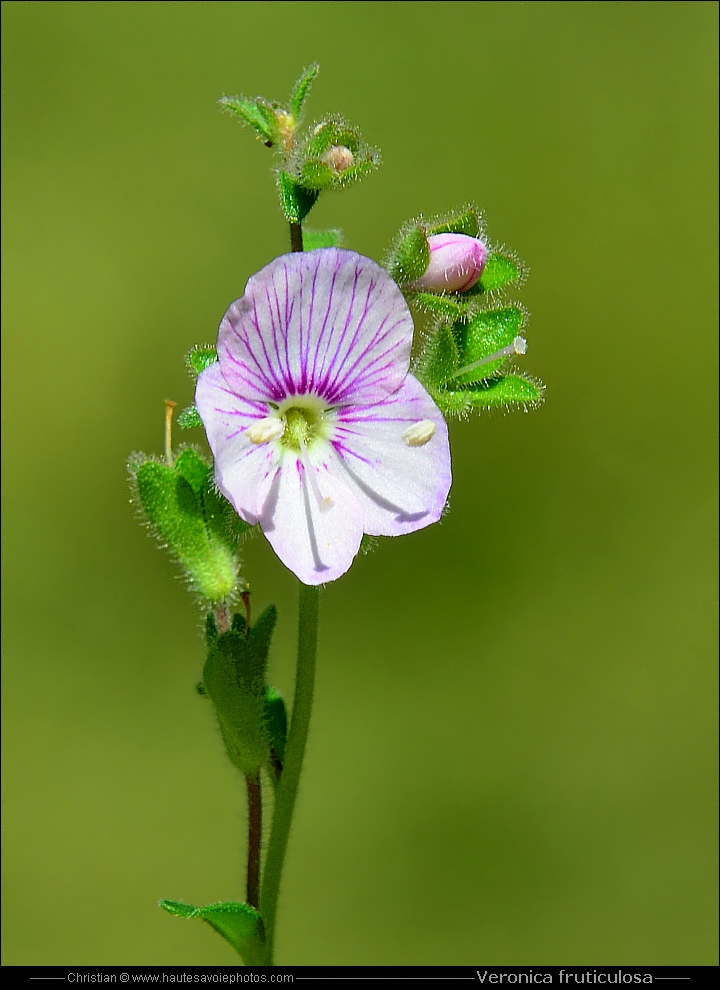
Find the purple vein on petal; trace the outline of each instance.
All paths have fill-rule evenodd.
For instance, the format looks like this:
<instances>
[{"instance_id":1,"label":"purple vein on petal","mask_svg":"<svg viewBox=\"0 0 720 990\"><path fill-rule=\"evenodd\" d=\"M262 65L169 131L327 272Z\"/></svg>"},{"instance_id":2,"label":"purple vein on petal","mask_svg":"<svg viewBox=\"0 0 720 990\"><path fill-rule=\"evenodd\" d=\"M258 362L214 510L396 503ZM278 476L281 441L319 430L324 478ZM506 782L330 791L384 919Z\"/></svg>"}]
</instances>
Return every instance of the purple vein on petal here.
<instances>
[{"instance_id":1,"label":"purple vein on petal","mask_svg":"<svg viewBox=\"0 0 720 990\"><path fill-rule=\"evenodd\" d=\"M328 322L332 308L336 281L342 264L340 260L337 260L332 276L328 294L327 307L320 330L318 338L313 348L313 365L309 385L312 391L320 391L318 378L319 374L317 365L320 352L320 348L327 328Z\"/></svg>"},{"instance_id":2,"label":"purple vein on petal","mask_svg":"<svg viewBox=\"0 0 720 990\"><path fill-rule=\"evenodd\" d=\"M307 393L309 383L309 352L312 341L311 337L312 331L316 285L319 267L316 265L313 271L309 294L309 302L307 318L307 341L303 339L302 315L303 311L303 299L301 293L300 309L300 392Z\"/></svg>"},{"instance_id":3,"label":"purple vein on petal","mask_svg":"<svg viewBox=\"0 0 720 990\"><path fill-rule=\"evenodd\" d=\"M281 328L281 319L279 311L279 301L273 277L271 282L277 313L273 312L273 307L269 287L265 285L265 291L268 319L270 324L275 353L277 359L278 369L283 386L284 394L288 394L292 381L287 364L287 350ZM281 335L278 343L278 331ZM283 358L285 358L285 365L283 368Z\"/></svg>"},{"instance_id":4,"label":"purple vein on petal","mask_svg":"<svg viewBox=\"0 0 720 990\"><path fill-rule=\"evenodd\" d=\"M342 459L345 454L349 455L370 466L372 465L372 461L362 456L344 444L341 439L336 438L331 441L333 447Z\"/></svg>"},{"instance_id":5,"label":"purple vein on petal","mask_svg":"<svg viewBox=\"0 0 720 990\"><path fill-rule=\"evenodd\" d=\"M350 301L344 325L339 331L339 342L334 346L334 340L337 328L334 322L332 323L327 345L322 360L320 371L321 380L318 384L318 389L324 394L327 387L327 378L331 371L332 366L350 324L353 315L358 281L360 273L356 265ZM325 366L328 355L330 362L327 372Z\"/></svg>"},{"instance_id":6,"label":"purple vein on petal","mask_svg":"<svg viewBox=\"0 0 720 990\"><path fill-rule=\"evenodd\" d=\"M261 391L272 394L273 390L271 384L265 376L262 369L258 372L249 367L247 363L235 357L226 345L221 353L221 359L224 358L237 368L233 373L236 376L250 388L256 388ZM248 347L247 349L248 353L256 364L258 363L256 357Z\"/></svg>"},{"instance_id":7,"label":"purple vein on petal","mask_svg":"<svg viewBox=\"0 0 720 990\"><path fill-rule=\"evenodd\" d=\"M254 372L248 367L246 362L236 359L231 352L228 343L224 342L223 349L226 356L235 364L261 380L266 391L270 385L268 377L268 371L272 376L272 369L268 362L264 365L259 361L250 344L242 313L238 313L233 305L226 315L225 321L230 328L233 334L241 344L244 350L258 368L258 372ZM238 320L239 327L232 323L230 319L231 312L234 319ZM250 318L250 324L257 330L257 321Z\"/></svg>"},{"instance_id":8,"label":"purple vein on petal","mask_svg":"<svg viewBox=\"0 0 720 990\"><path fill-rule=\"evenodd\" d=\"M251 323L259 341L265 360L264 367L261 363L250 346L249 340L246 335L246 347L255 362L264 374L266 381L274 386L274 390L270 389L274 397L282 393L282 385L278 378L267 350L264 337L260 329L260 319L259 317L256 297L252 297L253 314Z\"/></svg>"},{"instance_id":9,"label":"purple vein on petal","mask_svg":"<svg viewBox=\"0 0 720 990\"><path fill-rule=\"evenodd\" d=\"M352 365L344 373L344 387L339 387L338 379L341 368L330 387L335 395L343 396L357 389L375 383L375 381L366 381L368 377L384 377L383 372L392 370L396 363L394 359L388 361L383 365L376 367L378 363L390 355L405 343L402 339L396 341L388 348L365 363L357 377L353 378L353 373L359 364L365 360L368 353L383 342L397 327L402 321L398 320L380 336L376 334L365 350L358 355ZM387 320L387 315L378 329L378 334Z\"/></svg>"},{"instance_id":10,"label":"purple vein on petal","mask_svg":"<svg viewBox=\"0 0 720 990\"><path fill-rule=\"evenodd\" d=\"M346 347L344 355L341 356L342 340L327 375L325 387L329 393L333 393L338 379L341 375L346 362L350 359L355 351L357 342L368 314L372 307L370 299L375 283L371 280L368 286L366 296L362 306L363 307L352 336ZM370 347L368 344L357 356L353 366L363 359Z\"/></svg>"},{"instance_id":11,"label":"purple vein on petal","mask_svg":"<svg viewBox=\"0 0 720 990\"><path fill-rule=\"evenodd\" d=\"M354 300L341 338L326 376L325 388L330 392L334 391L334 384L341 372L343 367L354 351L359 337L368 314L371 308L370 300L375 282L370 280L364 300L361 304L363 310L360 314L350 340L346 341L350 331L351 318L355 316L354 309ZM364 348L359 355L360 359L368 348Z\"/></svg>"},{"instance_id":12,"label":"purple vein on petal","mask_svg":"<svg viewBox=\"0 0 720 990\"><path fill-rule=\"evenodd\" d=\"M290 393L295 394L297 390L296 376L292 367L289 342L292 335L292 323L296 297L294 293L291 298L287 263L283 260L282 273L284 293L284 315L280 315L280 292L275 283L275 278L273 274L273 286L277 303L277 312L287 373L287 386ZM302 276L299 271L300 281L300 292L302 292ZM301 308L299 314L301 322Z\"/></svg>"}]
</instances>

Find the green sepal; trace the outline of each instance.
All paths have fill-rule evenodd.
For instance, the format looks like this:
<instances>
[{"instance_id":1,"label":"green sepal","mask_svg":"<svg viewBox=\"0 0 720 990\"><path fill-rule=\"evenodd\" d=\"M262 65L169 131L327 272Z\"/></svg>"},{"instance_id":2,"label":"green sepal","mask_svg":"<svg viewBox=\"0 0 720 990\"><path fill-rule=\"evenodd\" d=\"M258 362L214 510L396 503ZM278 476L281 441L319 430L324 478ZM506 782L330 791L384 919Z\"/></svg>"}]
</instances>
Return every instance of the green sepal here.
<instances>
[{"instance_id":1,"label":"green sepal","mask_svg":"<svg viewBox=\"0 0 720 990\"><path fill-rule=\"evenodd\" d=\"M314 127L310 135L296 153L293 174L303 188L318 191L333 188L337 189L344 188L371 171L377 166L379 160L378 151L365 143L359 130L340 118L329 118ZM344 147L352 153L352 163L337 171L326 157L334 146Z\"/></svg>"},{"instance_id":2,"label":"green sepal","mask_svg":"<svg viewBox=\"0 0 720 990\"><path fill-rule=\"evenodd\" d=\"M360 132L339 118L332 118L322 122L316 126L302 148L302 156L309 158L317 158L334 145L341 145L348 148L355 155L360 152L362 140Z\"/></svg>"},{"instance_id":3,"label":"green sepal","mask_svg":"<svg viewBox=\"0 0 720 990\"><path fill-rule=\"evenodd\" d=\"M426 312L456 318L464 316L468 311L468 302L463 295L441 293L437 294L422 292L409 294L411 301L417 305Z\"/></svg>"},{"instance_id":4,"label":"green sepal","mask_svg":"<svg viewBox=\"0 0 720 990\"><path fill-rule=\"evenodd\" d=\"M320 191L330 188L335 184L336 174L328 165L318 160L312 160L304 163L300 169L298 181L303 188L311 190Z\"/></svg>"},{"instance_id":5,"label":"green sepal","mask_svg":"<svg viewBox=\"0 0 720 990\"><path fill-rule=\"evenodd\" d=\"M216 603L231 597L239 585L236 551L239 536L249 529L215 488L210 467L196 451L188 448L180 453L173 467L142 455L135 455L128 463L135 500L156 536L180 562L193 589L209 602Z\"/></svg>"},{"instance_id":6,"label":"green sepal","mask_svg":"<svg viewBox=\"0 0 720 990\"><path fill-rule=\"evenodd\" d=\"M521 280L525 274L524 270L518 260L498 252L491 252L488 257L482 274L478 282L465 293L469 296L495 291L513 282Z\"/></svg>"},{"instance_id":7,"label":"green sepal","mask_svg":"<svg viewBox=\"0 0 720 990\"><path fill-rule=\"evenodd\" d=\"M455 324L454 331L458 340L460 356L460 367L470 365L510 344L522 329L526 319L526 313L518 306L510 306L474 313L468 320ZM492 377L507 361L507 357L488 362L461 376L453 377L453 383L462 384L469 384Z\"/></svg>"},{"instance_id":8,"label":"green sepal","mask_svg":"<svg viewBox=\"0 0 720 990\"><path fill-rule=\"evenodd\" d=\"M388 265L388 270L392 278L399 283L409 282L419 278L424 274L428 267L430 258L430 253L426 233L422 226L414 226L402 233L393 250Z\"/></svg>"},{"instance_id":9,"label":"green sepal","mask_svg":"<svg viewBox=\"0 0 720 990\"><path fill-rule=\"evenodd\" d=\"M215 708L223 740L231 762L247 776L256 773L268 760L271 743L271 734L267 723L265 677L270 646L277 615L275 607L270 605L262 614L254 625L247 630L243 616L235 614L230 631L218 634L214 620L208 620L206 637L207 657L203 672L203 685Z\"/></svg>"},{"instance_id":10,"label":"green sepal","mask_svg":"<svg viewBox=\"0 0 720 990\"><path fill-rule=\"evenodd\" d=\"M220 902L202 907L195 906L169 900L160 900L159 906L173 916L190 919L199 919L205 921L235 949L247 965L262 965L264 961L266 936L263 921L258 911L246 903L234 902Z\"/></svg>"},{"instance_id":11,"label":"green sepal","mask_svg":"<svg viewBox=\"0 0 720 990\"><path fill-rule=\"evenodd\" d=\"M276 689L268 685L265 689L264 701L265 705L265 722L270 738L271 745L280 761L284 763L287 736L288 722L286 706L283 698Z\"/></svg>"},{"instance_id":12,"label":"green sepal","mask_svg":"<svg viewBox=\"0 0 720 990\"><path fill-rule=\"evenodd\" d=\"M304 188L287 172L280 170L277 174L278 187L283 211L287 220L292 223L302 223L316 202L320 191Z\"/></svg>"},{"instance_id":13,"label":"green sepal","mask_svg":"<svg viewBox=\"0 0 720 990\"><path fill-rule=\"evenodd\" d=\"M450 379L460 366L459 352L456 339L451 328L448 324L441 324L434 334L429 338L414 368L414 375L432 393Z\"/></svg>"},{"instance_id":14,"label":"green sepal","mask_svg":"<svg viewBox=\"0 0 720 990\"><path fill-rule=\"evenodd\" d=\"M449 215L445 220L430 224L426 226L426 232L428 236L445 233L458 233L477 238L481 230L480 219L478 211L471 207L461 212Z\"/></svg>"},{"instance_id":15,"label":"green sepal","mask_svg":"<svg viewBox=\"0 0 720 990\"><path fill-rule=\"evenodd\" d=\"M195 378L205 369L218 361L217 351L214 345L208 345L198 344L193 347L186 357L186 365L191 377Z\"/></svg>"},{"instance_id":16,"label":"green sepal","mask_svg":"<svg viewBox=\"0 0 720 990\"><path fill-rule=\"evenodd\" d=\"M542 402L544 395L544 387L542 383L527 376L516 374L510 374L479 383L465 392L456 392L450 389L438 393L447 404L448 411L458 411L455 404L460 401L460 396L464 397L464 408L488 409L502 407L521 406L526 409L534 408Z\"/></svg>"},{"instance_id":17,"label":"green sepal","mask_svg":"<svg viewBox=\"0 0 720 990\"><path fill-rule=\"evenodd\" d=\"M222 97L218 101L222 109L232 114L254 129L269 148L278 142L280 135L279 123L274 107L261 97L252 98L238 97Z\"/></svg>"},{"instance_id":18,"label":"green sepal","mask_svg":"<svg viewBox=\"0 0 720 990\"><path fill-rule=\"evenodd\" d=\"M333 247L337 247L341 246L343 238L342 231L338 229L316 230L305 228L303 230L303 241L304 251L309 251L321 248Z\"/></svg>"},{"instance_id":19,"label":"green sepal","mask_svg":"<svg viewBox=\"0 0 720 990\"><path fill-rule=\"evenodd\" d=\"M289 106L290 112L297 122L300 118L302 110L310 89L319 72L319 64L313 63L305 68L296 83L291 94Z\"/></svg>"},{"instance_id":20,"label":"green sepal","mask_svg":"<svg viewBox=\"0 0 720 990\"><path fill-rule=\"evenodd\" d=\"M174 468L175 472L187 481L195 495L199 495L208 482L209 476L209 466L193 448L188 448L181 451L175 461Z\"/></svg>"},{"instance_id":21,"label":"green sepal","mask_svg":"<svg viewBox=\"0 0 720 990\"><path fill-rule=\"evenodd\" d=\"M179 427L183 429L189 429L203 426L203 422L195 405L193 404L182 411L177 418L176 422Z\"/></svg>"}]
</instances>

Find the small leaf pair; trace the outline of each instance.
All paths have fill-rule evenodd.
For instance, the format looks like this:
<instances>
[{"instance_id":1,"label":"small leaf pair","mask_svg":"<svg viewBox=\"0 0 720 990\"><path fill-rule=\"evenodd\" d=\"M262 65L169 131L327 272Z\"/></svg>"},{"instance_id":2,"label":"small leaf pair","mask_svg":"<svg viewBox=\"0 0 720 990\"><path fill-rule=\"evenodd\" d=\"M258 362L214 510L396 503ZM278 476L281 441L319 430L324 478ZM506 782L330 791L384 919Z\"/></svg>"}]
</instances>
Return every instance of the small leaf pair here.
<instances>
[{"instance_id":1,"label":"small leaf pair","mask_svg":"<svg viewBox=\"0 0 720 990\"><path fill-rule=\"evenodd\" d=\"M287 722L285 704L279 693L265 682L269 651L277 616L275 606L269 606L252 626L248 627L242 615L235 614L229 631L219 634L213 614L208 615L206 629L207 657L203 672L203 692L213 703L224 743L231 762L246 776L255 776L262 767L266 767L275 782L284 757Z\"/></svg>"},{"instance_id":2,"label":"small leaf pair","mask_svg":"<svg viewBox=\"0 0 720 990\"><path fill-rule=\"evenodd\" d=\"M287 153L292 149L295 131L299 122L303 107L311 86L319 71L318 64L312 64L304 70L294 87L291 95L286 105L268 101L262 97L249 98L240 96L232 97L222 97L219 101L222 108L235 116L252 128L267 147L279 146Z\"/></svg>"}]
</instances>

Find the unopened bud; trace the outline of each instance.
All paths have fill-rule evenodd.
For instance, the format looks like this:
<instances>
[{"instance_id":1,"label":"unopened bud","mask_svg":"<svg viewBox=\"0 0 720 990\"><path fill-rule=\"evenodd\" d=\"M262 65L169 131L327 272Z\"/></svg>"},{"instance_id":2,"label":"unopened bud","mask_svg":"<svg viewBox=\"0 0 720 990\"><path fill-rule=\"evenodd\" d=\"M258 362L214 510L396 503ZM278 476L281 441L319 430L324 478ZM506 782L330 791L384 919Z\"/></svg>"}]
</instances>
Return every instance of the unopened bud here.
<instances>
[{"instance_id":1,"label":"unopened bud","mask_svg":"<svg viewBox=\"0 0 720 990\"><path fill-rule=\"evenodd\" d=\"M321 156L320 160L337 173L345 172L354 162L354 157L352 151L343 145L331 145Z\"/></svg>"},{"instance_id":2,"label":"unopened bud","mask_svg":"<svg viewBox=\"0 0 720 990\"><path fill-rule=\"evenodd\" d=\"M468 290L478 281L485 267L489 251L480 240L461 233L443 233L428 236L428 245L430 252L430 261L425 273L419 278L407 284L405 288L415 291L448 292L463 292Z\"/></svg>"}]
</instances>

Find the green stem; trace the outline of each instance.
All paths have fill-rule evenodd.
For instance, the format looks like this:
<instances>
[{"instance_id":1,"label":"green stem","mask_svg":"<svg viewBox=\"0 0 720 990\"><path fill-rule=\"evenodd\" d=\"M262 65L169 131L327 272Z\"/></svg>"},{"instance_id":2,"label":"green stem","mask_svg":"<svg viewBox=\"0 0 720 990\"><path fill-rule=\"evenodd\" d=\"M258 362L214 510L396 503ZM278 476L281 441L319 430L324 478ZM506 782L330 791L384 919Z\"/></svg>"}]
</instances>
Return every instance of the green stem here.
<instances>
[{"instance_id":1,"label":"green stem","mask_svg":"<svg viewBox=\"0 0 720 990\"><path fill-rule=\"evenodd\" d=\"M260 869L262 834L262 799L259 773L245 777L248 800L248 855L246 881L246 902L255 908L259 908Z\"/></svg>"},{"instance_id":2,"label":"green stem","mask_svg":"<svg viewBox=\"0 0 720 990\"><path fill-rule=\"evenodd\" d=\"M299 590L297 664L295 693L282 773L275 794L274 810L262 886L260 909L266 931L266 965L272 965L278 895L305 750L312 707L315 675L320 595L319 587L301 584Z\"/></svg>"},{"instance_id":3,"label":"green stem","mask_svg":"<svg viewBox=\"0 0 720 990\"><path fill-rule=\"evenodd\" d=\"M289 222L290 230L291 252L303 252L303 236L301 223Z\"/></svg>"}]
</instances>

